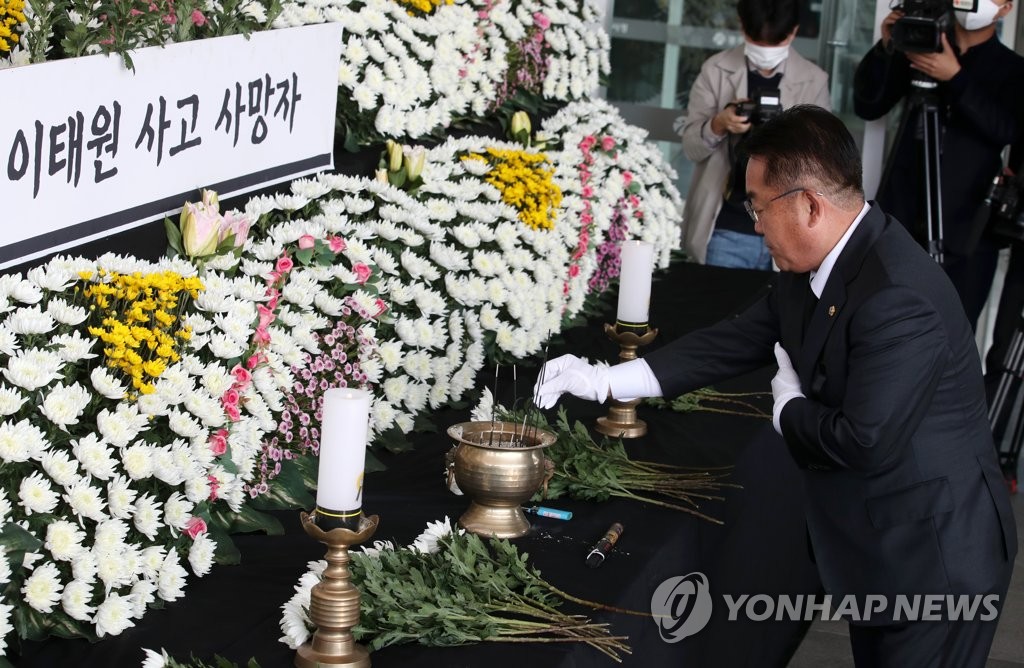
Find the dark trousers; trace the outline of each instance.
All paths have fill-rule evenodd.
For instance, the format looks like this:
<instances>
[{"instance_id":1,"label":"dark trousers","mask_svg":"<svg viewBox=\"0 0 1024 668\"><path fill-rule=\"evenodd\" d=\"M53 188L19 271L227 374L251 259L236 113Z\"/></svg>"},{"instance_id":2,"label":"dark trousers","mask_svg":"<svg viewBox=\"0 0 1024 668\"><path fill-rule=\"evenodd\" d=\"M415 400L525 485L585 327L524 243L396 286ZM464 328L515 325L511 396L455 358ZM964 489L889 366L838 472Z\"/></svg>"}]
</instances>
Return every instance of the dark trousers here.
<instances>
[{"instance_id":1,"label":"dark trousers","mask_svg":"<svg viewBox=\"0 0 1024 668\"><path fill-rule=\"evenodd\" d=\"M895 626L870 626L850 625L850 635L855 665L859 668L984 668L996 628L996 621L984 622L916 622Z\"/></svg>"},{"instance_id":2,"label":"dark trousers","mask_svg":"<svg viewBox=\"0 0 1024 668\"><path fill-rule=\"evenodd\" d=\"M990 621L922 621L882 626L868 626L851 623L849 627L852 651L856 668L984 668L1001 615ZM999 595L997 607L1002 613L1014 563L1008 561L991 592Z\"/></svg>"}]
</instances>

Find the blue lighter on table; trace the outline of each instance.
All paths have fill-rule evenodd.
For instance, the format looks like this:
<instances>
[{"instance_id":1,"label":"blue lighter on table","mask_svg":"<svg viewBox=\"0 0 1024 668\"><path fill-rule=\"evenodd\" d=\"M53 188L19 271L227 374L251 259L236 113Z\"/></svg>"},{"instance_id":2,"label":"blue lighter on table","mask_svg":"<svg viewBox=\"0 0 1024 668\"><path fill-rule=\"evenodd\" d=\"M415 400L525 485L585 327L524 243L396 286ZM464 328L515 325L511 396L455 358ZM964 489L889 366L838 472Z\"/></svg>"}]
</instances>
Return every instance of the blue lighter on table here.
<instances>
[{"instance_id":1,"label":"blue lighter on table","mask_svg":"<svg viewBox=\"0 0 1024 668\"><path fill-rule=\"evenodd\" d=\"M534 506L532 507L523 507L524 512L561 520L569 520L573 517L571 511L560 510L541 506Z\"/></svg>"}]
</instances>

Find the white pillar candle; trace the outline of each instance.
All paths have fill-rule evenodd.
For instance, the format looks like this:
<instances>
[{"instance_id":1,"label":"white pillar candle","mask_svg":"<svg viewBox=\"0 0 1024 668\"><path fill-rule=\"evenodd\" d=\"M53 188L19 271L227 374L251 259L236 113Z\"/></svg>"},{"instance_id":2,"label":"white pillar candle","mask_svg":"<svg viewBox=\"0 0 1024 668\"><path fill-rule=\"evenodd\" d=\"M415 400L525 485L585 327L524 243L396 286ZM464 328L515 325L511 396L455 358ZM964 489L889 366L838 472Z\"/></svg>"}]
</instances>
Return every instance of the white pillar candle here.
<instances>
[{"instance_id":1,"label":"white pillar candle","mask_svg":"<svg viewBox=\"0 0 1024 668\"><path fill-rule=\"evenodd\" d=\"M317 498L317 512L330 518L332 514L346 514L357 513L362 504L362 491L371 395L365 390L346 388L331 388L324 395L320 443Z\"/></svg>"},{"instance_id":2,"label":"white pillar candle","mask_svg":"<svg viewBox=\"0 0 1024 668\"><path fill-rule=\"evenodd\" d=\"M648 322L654 251L653 245L635 240L627 240L622 243L620 278L617 313L617 322L628 325L642 325Z\"/></svg>"}]
</instances>

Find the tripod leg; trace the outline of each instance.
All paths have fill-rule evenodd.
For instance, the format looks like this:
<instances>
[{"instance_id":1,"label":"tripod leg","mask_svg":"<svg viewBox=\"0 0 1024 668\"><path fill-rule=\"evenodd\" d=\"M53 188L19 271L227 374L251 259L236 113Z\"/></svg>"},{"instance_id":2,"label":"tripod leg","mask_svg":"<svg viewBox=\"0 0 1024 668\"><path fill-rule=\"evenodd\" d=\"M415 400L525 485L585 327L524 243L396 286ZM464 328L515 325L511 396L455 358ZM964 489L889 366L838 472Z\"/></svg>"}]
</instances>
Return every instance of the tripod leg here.
<instances>
[{"instance_id":1,"label":"tripod leg","mask_svg":"<svg viewBox=\"0 0 1024 668\"><path fill-rule=\"evenodd\" d=\"M999 457L1000 465L1004 478L1009 486L1011 493L1016 493L1018 485L1017 472L1019 458L1024 442L1024 419L1018 418L1017 424L1007 452L999 451Z\"/></svg>"},{"instance_id":2,"label":"tripod leg","mask_svg":"<svg viewBox=\"0 0 1024 668\"><path fill-rule=\"evenodd\" d=\"M1019 331L1015 333L1011 347L1007 352L1007 359L999 381L999 385L989 410L989 419L997 452L1001 451L1001 444L1006 432L1014 407L1014 401L1021 385L1021 376L1012 364L1019 363L1024 351L1024 333Z\"/></svg>"},{"instance_id":3,"label":"tripod leg","mask_svg":"<svg viewBox=\"0 0 1024 668\"><path fill-rule=\"evenodd\" d=\"M926 173L925 184L927 226L928 232L928 253L940 264L944 263L942 209L940 136L939 115L938 105L931 101L926 101L923 105L922 112L924 131L923 141Z\"/></svg>"}]
</instances>

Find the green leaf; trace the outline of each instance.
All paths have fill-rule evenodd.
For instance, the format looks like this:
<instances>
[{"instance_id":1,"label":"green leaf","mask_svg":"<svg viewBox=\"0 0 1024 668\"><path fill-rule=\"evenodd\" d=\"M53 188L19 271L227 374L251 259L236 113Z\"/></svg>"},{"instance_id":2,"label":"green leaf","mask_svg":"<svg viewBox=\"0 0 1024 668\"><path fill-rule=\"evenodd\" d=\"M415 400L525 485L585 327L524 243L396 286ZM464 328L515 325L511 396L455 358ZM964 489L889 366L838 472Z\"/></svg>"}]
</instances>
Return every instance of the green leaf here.
<instances>
[{"instance_id":1,"label":"green leaf","mask_svg":"<svg viewBox=\"0 0 1024 668\"><path fill-rule=\"evenodd\" d=\"M407 182L407 173L404 166L396 171L388 171L388 180L391 185L401 188Z\"/></svg>"},{"instance_id":2,"label":"green leaf","mask_svg":"<svg viewBox=\"0 0 1024 668\"><path fill-rule=\"evenodd\" d=\"M7 522L0 531L0 543L7 552L15 551L30 552L37 551L42 545L42 541L37 538L14 522Z\"/></svg>"},{"instance_id":3,"label":"green leaf","mask_svg":"<svg viewBox=\"0 0 1024 668\"><path fill-rule=\"evenodd\" d=\"M280 521L275 517L259 511L249 505L244 505L239 513L233 513L229 508L216 508L211 511L211 520L216 521L218 526L231 533L263 532L269 535L282 535L284 531Z\"/></svg>"},{"instance_id":4,"label":"green leaf","mask_svg":"<svg viewBox=\"0 0 1024 668\"><path fill-rule=\"evenodd\" d=\"M239 550L227 532L223 530L212 522L208 526L208 535L210 539L214 541L216 545L214 557L216 563L220 565L234 565L240 563L241 559L241 555Z\"/></svg>"},{"instance_id":5,"label":"green leaf","mask_svg":"<svg viewBox=\"0 0 1024 668\"><path fill-rule=\"evenodd\" d=\"M387 466L371 451L366 451L366 458L364 467L365 473L369 473L387 470Z\"/></svg>"},{"instance_id":6,"label":"green leaf","mask_svg":"<svg viewBox=\"0 0 1024 668\"><path fill-rule=\"evenodd\" d=\"M302 265L307 266L309 265L312 259L314 252L314 248L308 248L304 249L300 249L295 252L295 257Z\"/></svg>"},{"instance_id":7,"label":"green leaf","mask_svg":"<svg viewBox=\"0 0 1024 668\"><path fill-rule=\"evenodd\" d=\"M229 444L228 447L224 454L219 457L216 461L229 473L238 475L238 468L231 456L231 447Z\"/></svg>"},{"instance_id":8,"label":"green leaf","mask_svg":"<svg viewBox=\"0 0 1024 668\"><path fill-rule=\"evenodd\" d=\"M302 474L295 460L283 460L280 473L273 479L268 492L258 496L251 500L250 505L261 510L312 509L315 505L315 499L307 490Z\"/></svg>"},{"instance_id":9,"label":"green leaf","mask_svg":"<svg viewBox=\"0 0 1024 668\"><path fill-rule=\"evenodd\" d=\"M172 222L169 218L165 217L164 220L164 225L167 237L168 247L174 250L177 255L184 255L181 233L176 223Z\"/></svg>"},{"instance_id":10,"label":"green leaf","mask_svg":"<svg viewBox=\"0 0 1024 668\"><path fill-rule=\"evenodd\" d=\"M360 145L357 137L346 124L343 129L344 137L343 147L347 152L354 153L358 152L360 149Z\"/></svg>"},{"instance_id":11,"label":"green leaf","mask_svg":"<svg viewBox=\"0 0 1024 668\"><path fill-rule=\"evenodd\" d=\"M316 490L317 484L317 459L311 454L299 456L291 461L301 475L305 488L311 491Z\"/></svg>"}]
</instances>

